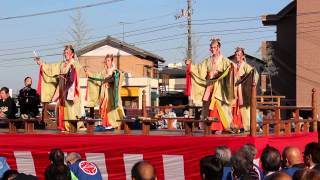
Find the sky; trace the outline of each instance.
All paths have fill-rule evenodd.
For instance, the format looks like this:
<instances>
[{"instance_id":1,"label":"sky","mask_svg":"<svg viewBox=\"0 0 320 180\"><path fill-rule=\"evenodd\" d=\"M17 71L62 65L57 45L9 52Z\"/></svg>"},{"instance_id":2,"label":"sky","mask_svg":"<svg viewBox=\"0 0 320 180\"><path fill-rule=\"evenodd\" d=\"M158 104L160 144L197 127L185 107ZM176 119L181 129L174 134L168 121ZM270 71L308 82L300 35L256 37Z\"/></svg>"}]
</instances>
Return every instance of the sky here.
<instances>
[{"instance_id":1,"label":"sky","mask_svg":"<svg viewBox=\"0 0 320 180\"><path fill-rule=\"evenodd\" d=\"M63 45L72 41L70 33L74 22L71 17L75 17L78 11L68 11L60 13L22 18L8 19L4 18L57 10L110 1L111 0L93 0L89 1L79 0L40 0L30 0L26 1L16 0L0 0L0 75L0 86L6 86L13 89L14 94L23 86L23 79L27 76L31 76L34 80L34 87L36 87L39 68L33 60L33 50L37 51L46 63L59 62L62 58ZM109 35L161 56L166 60L166 64L183 62L186 55L187 38L186 18L175 19L175 17L182 9L187 7L187 0L122 0L103 5L79 10L87 32L86 45L102 39ZM192 13L193 62L198 63L204 58L210 55L208 50L210 38L214 36L221 38L222 52L227 57L234 52L235 47L240 46L245 48L246 53L261 58L260 51L261 41L275 40L276 27L264 27L261 22L260 15L276 14L292 0L244 0L240 1L230 0L192 0L193 15Z\"/></svg>"}]
</instances>

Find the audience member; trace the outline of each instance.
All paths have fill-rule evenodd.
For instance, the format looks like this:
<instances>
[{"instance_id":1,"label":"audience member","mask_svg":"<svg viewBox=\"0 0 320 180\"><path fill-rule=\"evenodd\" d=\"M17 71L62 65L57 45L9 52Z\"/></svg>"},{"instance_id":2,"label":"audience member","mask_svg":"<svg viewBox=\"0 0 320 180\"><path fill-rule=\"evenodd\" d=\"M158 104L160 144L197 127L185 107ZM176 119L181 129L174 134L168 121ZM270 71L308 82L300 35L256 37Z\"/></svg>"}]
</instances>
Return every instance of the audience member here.
<instances>
[{"instance_id":1,"label":"audience member","mask_svg":"<svg viewBox=\"0 0 320 180\"><path fill-rule=\"evenodd\" d=\"M11 166L9 166L5 157L0 157L0 180L2 178L4 173L11 168L9 167Z\"/></svg>"},{"instance_id":2,"label":"audience member","mask_svg":"<svg viewBox=\"0 0 320 180\"><path fill-rule=\"evenodd\" d=\"M64 153L59 149L52 149L49 155L49 159L51 162L51 164L46 168L45 175L45 179L48 180L71 180L72 178L72 176L70 170L64 163Z\"/></svg>"},{"instance_id":3,"label":"audience member","mask_svg":"<svg viewBox=\"0 0 320 180\"><path fill-rule=\"evenodd\" d=\"M134 165L131 171L131 174L132 180L157 180L156 171L152 164L146 161L140 161L135 164Z\"/></svg>"},{"instance_id":4,"label":"audience member","mask_svg":"<svg viewBox=\"0 0 320 180\"><path fill-rule=\"evenodd\" d=\"M272 174L267 178L270 180L292 180L291 175L290 177L287 173L281 172L276 172Z\"/></svg>"},{"instance_id":5,"label":"audience member","mask_svg":"<svg viewBox=\"0 0 320 180\"><path fill-rule=\"evenodd\" d=\"M233 169L232 168L231 178L235 180L247 180L245 179L259 180L259 174L253 167L253 161L247 157L247 155L240 151L238 151L232 158L231 160ZM227 178L230 179L230 177Z\"/></svg>"},{"instance_id":6,"label":"audience member","mask_svg":"<svg viewBox=\"0 0 320 180\"><path fill-rule=\"evenodd\" d=\"M320 178L320 171L314 169L310 169L306 168L305 169L301 169L295 172L295 174L294 174L292 179L295 180L319 180Z\"/></svg>"},{"instance_id":7,"label":"audience member","mask_svg":"<svg viewBox=\"0 0 320 180\"><path fill-rule=\"evenodd\" d=\"M1 98L0 103L0 117L2 118L6 118L13 119L17 116L14 115L17 113L17 109L16 104L12 98L10 97L9 93L9 89L6 87L2 87L0 90L0 94Z\"/></svg>"},{"instance_id":8,"label":"audience member","mask_svg":"<svg viewBox=\"0 0 320 180\"><path fill-rule=\"evenodd\" d=\"M36 176L24 174L25 173L20 173L16 170L7 170L3 175L2 180L37 180L38 178Z\"/></svg>"},{"instance_id":9,"label":"audience member","mask_svg":"<svg viewBox=\"0 0 320 180\"><path fill-rule=\"evenodd\" d=\"M8 170L6 171L5 171L2 177L2 180L8 180L16 178L18 174L19 174L17 170Z\"/></svg>"},{"instance_id":10,"label":"audience member","mask_svg":"<svg viewBox=\"0 0 320 180\"><path fill-rule=\"evenodd\" d=\"M291 176L298 170L302 168L304 168L302 157L302 155L300 151L297 147L296 147L289 146L285 147L282 153L282 169L281 171L286 173Z\"/></svg>"},{"instance_id":11,"label":"audience member","mask_svg":"<svg viewBox=\"0 0 320 180\"><path fill-rule=\"evenodd\" d=\"M100 171L99 169L94 163L83 160L81 160L81 158L80 154L73 152L71 153L69 153L66 157L66 161L70 170L71 170L76 177L80 180L102 180L102 176Z\"/></svg>"},{"instance_id":12,"label":"audience member","mask_svg":"<svg viewBox=\"0 0 320 180\"><path fill-rule=\"evenodd\" d=\"M304 162L306 166L310 169L312 169L316 167L320 162L320 144L316 142L311 142L305 146L304 155Z\"/></svg>"},{"instance_id":13,"label":"audience member","mask_svg":"<svg viewBox=\"0 0 320 180\"><path fill-rule=\"evenodd\" d=\"M206 156L201 159L200 162L200 173L202 180L221 180L223 176L224 170L222 161L215 155L209 155L211 156Z\"/></svg>"},{"instance_id":14,"label":"audience member","mask_svg":"<svg viewBox=\"0 0 320 180\"><path fill-rule=\"evenodd\" d=\"M232 168L231 161L231 155L232 157L231 151L228 147L224 146L218 146L215 150L215 155L221 162L223 166L223 175L222 179L225 180L226 180L228 176L230 176Z\"/></svg>"},{"instance_id":15,"label":"audience member","mask_svg":"<svg viewBox=\"0 0 320 180\"><path fill-rule=\"evenodd\" d=\"M268 179L269 177L267 176L269 176L275 172L279 171L279 169L281 165L281 159L280 152L275 148L267 145L263 150L260 158L263 171L264 171L265 175L264 179Z\"/></svg>"},{"instance_id":16,"label":"audience member","mask_svg":"<svg viewBox=\"0 0 320 180\"><path fill-rule=\"evenodd\" d=\"M238 152L243 154L243 156L247 158L249 160L253 162L253 170L256 171L259 176L259 179L262 180L264 177L264 175L261 169L258 165L254 163L254 158L256 157L257 151L256 147L252 144L246 144L244 145L240 148Z\"/></svg>"}]
</instances>

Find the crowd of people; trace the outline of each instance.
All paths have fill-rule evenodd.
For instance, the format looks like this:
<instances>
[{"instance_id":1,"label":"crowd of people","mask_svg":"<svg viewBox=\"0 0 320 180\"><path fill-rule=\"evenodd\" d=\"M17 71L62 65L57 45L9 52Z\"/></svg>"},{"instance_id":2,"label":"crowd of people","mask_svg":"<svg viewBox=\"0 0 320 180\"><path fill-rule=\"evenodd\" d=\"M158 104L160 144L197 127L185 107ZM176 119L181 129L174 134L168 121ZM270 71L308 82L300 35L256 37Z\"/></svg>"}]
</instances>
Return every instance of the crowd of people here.
<instances>
[{"instance_id":1,"label":"crowd of people","mask_svg":"<svg viewBox=\"0 0 320 180\"><path fill-rule=\"evenodd\" d=\"M87 161L82 159L80 154L75 152L68 153L66 157L61 149L52 149L49 154L50 164L46 167L45 171L44 176L46 180L103 180L102 175L98 167L95 163ZM132 180L156 180L156 171L153 165L146 161L139 161L134 164L131 171ZM31 175L23 173L19 173L17 170L11 169L4 158L0 157L0 162L2 166L0 168L0 180L37 180L38 177Z\"/></svg>"},{"instance_id":2,"label":"crowd of people","mask_svg":"<svg viewBox=\"0 0 320 180\"><path fill-rule=\"evenodd\" d=\"M302 153L297 147L292 146L288 146L283 149L282 153L274 147L267 145L262 151L260 157L256 157L257 153L256 147L252 144L246 144L233 154L229 148L225 146L218 146L215 150L215 154L206 156L200 159L200 173L199 175L202 180L320 180L320 143L316 142L309 142ZM49 155L50 164L47 167L44 174L46 180L103 180L102 175L98 167L95 163L84 160L79 153L74 152L68 153L65 158L64 152L60 149L52 149ZM156 168L149 162L143 160L135 163L131 170L131 174L132 180L157 180ZM10 179L17 180L21 179L28 180L38 179L35 176L19 173L15 170L10 169L7 163L0 158L2 166L0 169L0 178L2 175L2 180L6 180ZM259 162L254 158L260 158Z\"/></svg>"},{"instance_id":3,"label":"crowd of people","mask_svg":"<svg viewBox=\"0 0 320 180\"><path fill-rule=\"evenodd\" d=\"M320 180L320 144L317 142L312 142L306 145L303 154L297 147L289 146L285 147L282 153L274 147L270 146L266 146L261 153L260 159L261 165L254 161L257 154L257 150L255 146L251 144L244 144L236 153L232 155L231 150L225 146L216 147L215 154L204 157L200 160L200 173L203 180L292 180Z\"/></svg>"}]
</instances>

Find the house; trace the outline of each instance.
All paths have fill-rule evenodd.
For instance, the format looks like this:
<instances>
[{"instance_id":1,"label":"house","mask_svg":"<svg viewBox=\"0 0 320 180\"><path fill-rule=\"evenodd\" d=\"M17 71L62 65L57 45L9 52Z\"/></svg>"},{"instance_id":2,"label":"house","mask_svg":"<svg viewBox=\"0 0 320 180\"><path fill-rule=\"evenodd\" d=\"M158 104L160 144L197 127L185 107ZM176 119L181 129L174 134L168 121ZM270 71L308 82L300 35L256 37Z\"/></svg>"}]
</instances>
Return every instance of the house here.
<instances>
[{"instance_id":1,"label":"house","mask_svg":"<svg viewBox=\"0 0 320 180\"><path fill-rule=\"evenodd\" d=\"M142 91L145 90L146 92L147 101L146 102L147 106L154 105L158 105L158 70L159 64L165 62L163 58L150 52L146 51L135 46L119 40L109 36L102 40L98 41L79 50L77 52L80 64L87 67L90 72L94 73L102 71L104 66L103 62L106 55L109 54L114 54L114 65L119 69L124 72L126 77L121 91L121 95L124 107L129 108L142 108ZM82 72L83 81L85 81L85 76Z\"/></svg>"},{"instance_id":2,"label":"house","mask_svg":"<svg viewBox=\"0 0 320 180\"><path fill-rule=\"evenodd\" d=\"M320 69L320 63L319 59L320 55L319 46L320 32L318 28L320 25L320 15L319 11L320 7L320 1L316 0L294 0L276 14L266 15L262 17L262 23L266 26L276 26L277 30L276 37L276 41L263 42L262 54L264 55L268 53L267 48L271 48L273 52L273 60L275 65L278 69L278 74L272 77L272 86L275 92L280 95L284 95L291 100L290 105L305 106L310 106L311 98L311 91L313 87L320 91L320 74L318 73Z\"/></svg>"},{"instance_id":3,"label":"house","mask_svg":"<svg viewBox=\"0 0 320 180\"><path fill-rule=\"evenodd\" d=\"M185 91L186 81L186 66L181 64L182 63L172 63L174 64L169 64L165 67L160 70L159 74L160 78L159 83L160 94L159 99L159 104L162 105L187 105L188 103L188 97L184 95Z\"/></svg>"}]
</instances>

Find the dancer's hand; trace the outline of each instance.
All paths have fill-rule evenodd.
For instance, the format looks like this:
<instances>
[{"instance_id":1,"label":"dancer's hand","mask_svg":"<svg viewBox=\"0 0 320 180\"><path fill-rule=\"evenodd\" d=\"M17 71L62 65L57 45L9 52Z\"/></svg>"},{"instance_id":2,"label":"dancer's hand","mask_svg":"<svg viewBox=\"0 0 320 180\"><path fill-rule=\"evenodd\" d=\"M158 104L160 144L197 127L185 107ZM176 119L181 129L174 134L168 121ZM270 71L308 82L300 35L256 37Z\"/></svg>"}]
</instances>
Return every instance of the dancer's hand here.
<instances>
[{"instance_id":1,"label":"dancer's hand","mask_svg":"<svg viewBox=\"0 0 320 180\"><path fill-rule=\"evenodd\" d=\"M37 64L41 66L43 63L43 62L39 57L35 57L35 60Z\"/></svg>"},{"instance_id":2,"label":"dancer's hand","mask_svg":"<svg viewBox=\"0 0 320 180\"><path fill-rule=\"evenodd\" d=\"M187 65L191 64L192 60L190 59L186 59L185 62L186 66Z\"/></svg>"}]
</instances>

